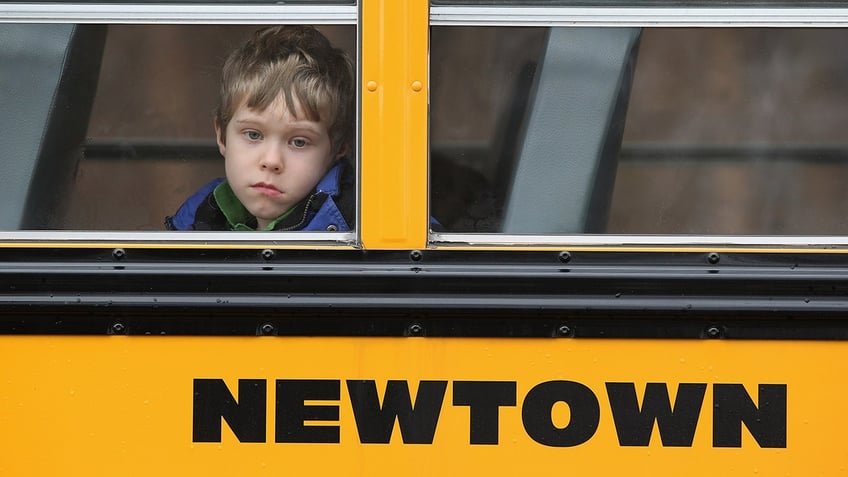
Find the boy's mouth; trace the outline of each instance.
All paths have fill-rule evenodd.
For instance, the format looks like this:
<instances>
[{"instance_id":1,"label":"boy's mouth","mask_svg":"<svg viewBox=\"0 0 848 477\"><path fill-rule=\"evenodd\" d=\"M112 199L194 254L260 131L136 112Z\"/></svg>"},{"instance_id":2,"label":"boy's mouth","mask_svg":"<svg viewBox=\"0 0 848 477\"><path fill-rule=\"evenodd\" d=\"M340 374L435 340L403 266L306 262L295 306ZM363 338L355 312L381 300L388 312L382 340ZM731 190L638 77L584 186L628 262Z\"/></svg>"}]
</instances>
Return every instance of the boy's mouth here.
<instances>
[{"instance_id":1,"label":"boy's mouth","mask_svg":"<svg viewBox=\"0 0 848 477\"><path fill-rule=\"evenodd\" d=\"M274 185L262 182L251 185L251 188L259 193L270 197L274 197L278 196L282 194L282 192L274 186Z\"/></svg>"}]
</instances>

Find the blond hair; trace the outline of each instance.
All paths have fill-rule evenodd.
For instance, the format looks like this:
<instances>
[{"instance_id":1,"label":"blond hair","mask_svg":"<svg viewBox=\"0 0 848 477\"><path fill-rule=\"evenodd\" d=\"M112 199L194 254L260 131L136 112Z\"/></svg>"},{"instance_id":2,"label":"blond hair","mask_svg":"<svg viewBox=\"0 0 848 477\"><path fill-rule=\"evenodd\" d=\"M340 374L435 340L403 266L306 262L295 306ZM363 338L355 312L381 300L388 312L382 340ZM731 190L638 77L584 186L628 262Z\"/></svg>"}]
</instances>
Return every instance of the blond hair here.
<instances>
[{"instance_id":1,"label":"blond hair","mask_svg":"<svg viewBox=\"0 0 848 477\"><path fill-rule=\"evenodd\" d=\"M293 115L304 114L308 120L321 122L327 127L332 143L333 152L337 153L351 142L354 126L354 91L352 62L344 52L332 46L325 36L312 27L287 25L268 27L256 31L250 39L228 56L222 69L219 102L215 114L218 125L224 132L236 109L244 102L251 109L264 110L280 97L284 98L286 108ZM222 142L226 135L222 134Z\"/></svg>"}]
</instances>

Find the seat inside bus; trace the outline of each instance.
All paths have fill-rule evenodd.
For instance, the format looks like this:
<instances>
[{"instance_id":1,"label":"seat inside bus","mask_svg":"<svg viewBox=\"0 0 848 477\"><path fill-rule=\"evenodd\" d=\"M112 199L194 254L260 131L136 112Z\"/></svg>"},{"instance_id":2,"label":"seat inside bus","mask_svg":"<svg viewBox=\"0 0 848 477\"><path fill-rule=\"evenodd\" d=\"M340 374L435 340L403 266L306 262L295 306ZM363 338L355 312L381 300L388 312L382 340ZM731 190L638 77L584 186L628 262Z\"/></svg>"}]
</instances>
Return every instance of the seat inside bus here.
<instances>
[{"instance_id":1,"label":"seat inside bus","mask_svg":"<svg viewBox=\"0 0 848 477\"><path fill-rule=\"evenodd\" d=\"M430 163L430 212L444 224L444 232L534 234L597 233L605 232L641 32L641 28L587 28L557 27L541 29L478 29L444 28L435 30L432 56L439 59L433 72L433 106ZM468 101L459 101L458 90L472 96ZM466 44L469 50L455 51L455 44ZM489 115L495 115L496 121L486 122Z\"/></svg>"},{"instance_id":2,"label":"seat inside bus","mask_svg":"<svg viewBox=\"0 0 848 477\"><path fill-rule=\"evenodd\" d=\"M605 231L641 30L637 28L598 29L594 28L550 28L541 60L536 70L523 127L516 142L515 161L512 168L503 168L510 177L504 208L502 232L521 234L601 233Z\"/></svg>"},{"instance_id":3,"label":"seat inside bus","mask_svg":"<svg viewBox=\"0 0 848 477\"><path fill-rule=\"evenodd\" d=\"M50 229L61 223L63 206L73 182L74 172L80 158L97 83L107 27L100 25L41 24L5 24L0 25L0 103L3 113L0 117L0 129L4 134L4 158L0 163L0 230L33 229Z\"/></svg>"}]
</instances>

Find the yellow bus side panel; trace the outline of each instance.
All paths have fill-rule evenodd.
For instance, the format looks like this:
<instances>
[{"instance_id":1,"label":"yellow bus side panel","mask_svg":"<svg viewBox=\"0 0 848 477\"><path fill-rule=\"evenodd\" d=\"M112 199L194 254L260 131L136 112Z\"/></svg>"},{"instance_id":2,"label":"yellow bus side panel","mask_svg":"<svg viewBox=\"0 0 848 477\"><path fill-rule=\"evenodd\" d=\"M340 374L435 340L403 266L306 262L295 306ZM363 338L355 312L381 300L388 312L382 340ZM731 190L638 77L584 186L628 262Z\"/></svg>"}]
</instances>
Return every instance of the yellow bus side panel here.
<instances>
[{"instance_id":1,"label":"yellow bus side panel","mask_svg":"<svg viewBox=\"0 0 848 477\"><path fill-rule=\"evenodd\" d=\"M377 476L517 475L699 475L829 476L845 474L848 456L843 432L848 426L843 379L848 373L848 342L781 341L403 338L249 337L4 336L0 338L0 448L0 476L107 475L138 476L165 475L348 475ZM622 445L616 430L628 427L614 418L608 385L634 389L642 408L648 383L656 390L665 387L678 418L686 411L679 393L686 386L704 389L702 399L688 400L696 418L690 445L665 445L655 424L645 445ZM194 442L193 416L206 402L205 394L195 401L196 383L218 381L243 405L247 399L239 390L239 380L266 383L264 442L240 442L227 422L220 421L220 442ZM387 443L364 443L359 425L381 427L362 415L356 420L350 385L372 385L382 405L390 380L396 391L407 386L416 410L425 408L416 391L425 385L441 393L429 444L394 422ZM785 412L762 417L785 437L785 446L757 442L747 424L737 424L741 437L738 446L715 446L716 412L733 418L735 404L717 400L717 392L741 388L750 396L749 409L766 409L761 387L785 392ZM462 403L461 388L486 382L514 384L515 405L478 407L477 425L483 422L497 442L472 444L472 408ZM276 419L286 413L300 415L302 427L337 428L338 443L277 442ZM338 391L338 399L304 399L296 406L279 395L277 383L322 381ZM568 426L591 414L593 395L599 411L594 432L576 431ZM566 446L539 442L539 431L578 439ZM539 405L540 386L552 391L550 403ZM315 406L332 412L319 421L310 416ZM543 423L527 424L525 414ZM580 391L581 401L567 390Z\"/></svg>"}]
</instances>

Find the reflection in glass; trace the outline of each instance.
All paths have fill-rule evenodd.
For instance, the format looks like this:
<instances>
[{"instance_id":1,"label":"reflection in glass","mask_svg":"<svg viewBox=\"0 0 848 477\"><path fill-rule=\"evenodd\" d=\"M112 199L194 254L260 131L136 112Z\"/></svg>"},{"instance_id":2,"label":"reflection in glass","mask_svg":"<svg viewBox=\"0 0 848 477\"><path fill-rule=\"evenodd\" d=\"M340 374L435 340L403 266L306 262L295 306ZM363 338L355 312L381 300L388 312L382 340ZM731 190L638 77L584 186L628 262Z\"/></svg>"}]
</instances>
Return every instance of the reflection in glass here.
<instances>
[{"instance_id":1,"label":"reflection in glass","mask_svg":"<svg viewBox=\"0 0 848 477\"><path fill-rule=\"evenodd\" d=\"M0 119L5 157L0 166L0 230L35 229L91 230L163 230L163 219L202 184L223 174L223 164L214 139L213 117L221 64L226 54L259 26L253 25L135 25L1 24L0 29L0 103L5 113ZM330 40L356 59L356 27L347 25L318 27Z\"/></svg>"},{"instance_id":2,"label":"reflection in glass","mask_svg":"<svg viewBox=\"0 0 848 477\"><path fill-rule=\"evenodd\" d=\"M432 33L431 210L449 232L572 233L739 235L823 235L848 233L848 191L848 152L842 132L848 122L848 59L831 47L848 40L848 31L837 29L629 29L434 27Z\"/></svg>"}]
</instances>

